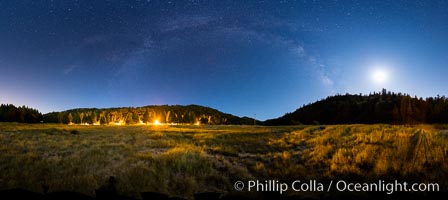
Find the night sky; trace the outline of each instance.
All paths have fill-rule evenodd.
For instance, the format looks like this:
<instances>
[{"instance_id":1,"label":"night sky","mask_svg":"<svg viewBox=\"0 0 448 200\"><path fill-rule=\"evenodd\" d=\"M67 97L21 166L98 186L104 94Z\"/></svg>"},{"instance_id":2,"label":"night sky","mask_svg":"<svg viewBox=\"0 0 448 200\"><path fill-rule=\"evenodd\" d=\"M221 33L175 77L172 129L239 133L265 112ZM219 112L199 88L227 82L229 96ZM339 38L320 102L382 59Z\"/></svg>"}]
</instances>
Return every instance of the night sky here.
<instances>
[{"instance_id":1,"label":"night sky","mask_svg":"<svg viewBox=\"0 0 448 200\"><path fill-rule=\"evenodd\" d=\"M44 113L82 107L120 107L168 104L195 104L212 107L231 114L253 117L263 120L280 116L301 106L335 94L380 92L381 88L423 97L448 95L448 1L259 1L153 1L149 1L33 0L0 0L0 102L33 107Z\"/></svg>"}]
</instances>

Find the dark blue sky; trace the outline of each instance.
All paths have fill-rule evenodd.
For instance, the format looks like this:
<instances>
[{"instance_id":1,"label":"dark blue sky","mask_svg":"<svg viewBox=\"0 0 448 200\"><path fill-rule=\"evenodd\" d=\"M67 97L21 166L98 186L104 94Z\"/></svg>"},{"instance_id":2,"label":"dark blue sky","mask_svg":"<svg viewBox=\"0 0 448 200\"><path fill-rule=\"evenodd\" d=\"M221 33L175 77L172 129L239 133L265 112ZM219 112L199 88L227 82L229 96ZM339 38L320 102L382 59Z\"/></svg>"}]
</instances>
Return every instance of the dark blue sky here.
<instances>
[{"instance_id":1,"label":"dark blue sky","mask_svg":"<svg viewBox=\"0 0 448 200\"><path fill-rule=\"evenodd\" d=\"M31 1L0 0L0 103L10 103L35 107L43 113L81 107L107 107L140 106L156 104L197 104L212 107L228 113L265 119L278 117L303 105L337 93L367 93L386 89L424 97L448 94L448 1L225 1L142 1L39 0Z\"/></svg>"}]
</instances>

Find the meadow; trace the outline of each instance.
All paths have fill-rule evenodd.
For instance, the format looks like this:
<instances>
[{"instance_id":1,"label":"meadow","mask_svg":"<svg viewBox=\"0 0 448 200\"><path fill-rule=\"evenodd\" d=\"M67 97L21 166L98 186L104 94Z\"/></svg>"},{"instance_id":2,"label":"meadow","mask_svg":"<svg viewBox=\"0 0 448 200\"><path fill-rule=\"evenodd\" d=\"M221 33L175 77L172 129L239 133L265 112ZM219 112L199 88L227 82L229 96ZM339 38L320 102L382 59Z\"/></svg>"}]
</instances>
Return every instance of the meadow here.
<instances>
[{"instance_id":1,"label":"meadow","mask_svg":"<svg viewBox=\"0 0 448 200\"><path fill-rule=\"evenodd\" d=\"M268 127L260 126L92 126L45 124L0 123L0 189L21 188L41 193L44 184L51 191L70 190L94 196L96 189L105 185L111 175L116 178L115 190L120 194L140 199L140 192L152 191L190 199L194 193L212 191L224 193L235 192L233 185L235 181L243 181L256 179L289 181L314 179L324 181L335 179L340 179L375 182L380 179L419 182L435 182L441 185L441 190L446 190L448 183L448 125L418 125L412 126L390 125L328 125ZM290 192L285 195L305 195L298 192Z\"/></svg>"}]
</instances>

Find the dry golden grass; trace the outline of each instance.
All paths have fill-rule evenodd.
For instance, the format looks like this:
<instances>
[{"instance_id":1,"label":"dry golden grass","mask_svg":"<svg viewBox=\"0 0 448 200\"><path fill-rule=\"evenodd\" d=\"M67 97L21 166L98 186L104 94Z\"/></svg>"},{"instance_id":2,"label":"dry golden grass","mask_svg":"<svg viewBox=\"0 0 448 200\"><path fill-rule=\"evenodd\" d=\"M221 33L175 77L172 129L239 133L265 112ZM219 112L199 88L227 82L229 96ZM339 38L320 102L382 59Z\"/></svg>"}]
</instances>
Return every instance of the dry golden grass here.
<instances>
[{"instance_id":1,"label":"dry golden grass","mask_svg":"<svg viewBox=\"0 0 448 200\"><path fill-rule=\"evenodd\" d=\"M0 123L0 188L23 188L42 193L41 184L49 185L50 191L63 190L71 190L93 195L95 190L106 182L109 176L115 176L117 180L117 191L122 194L139 198L139 192L150 191L160 192L178 196L191 197L194 192L215 191L222 192L233 191L233 182L238 180L259 179L277 179L282 181L315 179L322 180L348 178L367 181L382 178L408 179L422 182L431 181L447 185L448 171L448 131L441 126L434 127L429 125L413 126L369 125L302 126L282 127L240 126L97 126L31 125L11 123Z\"/></svg>"}]
</instances>

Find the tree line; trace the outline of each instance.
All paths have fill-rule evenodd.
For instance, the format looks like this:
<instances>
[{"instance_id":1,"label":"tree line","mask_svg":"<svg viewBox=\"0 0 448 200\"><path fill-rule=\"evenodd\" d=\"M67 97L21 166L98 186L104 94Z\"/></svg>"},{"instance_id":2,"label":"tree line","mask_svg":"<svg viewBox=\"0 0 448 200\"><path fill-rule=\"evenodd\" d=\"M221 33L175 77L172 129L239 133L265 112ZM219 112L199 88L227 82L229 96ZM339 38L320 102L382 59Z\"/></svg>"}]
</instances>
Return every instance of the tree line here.
<instances>
[{"instance_id":1,"label":"tree line","mask_svg":"<svg viewBox=\"0 0 448 200\"><path fill-rule=\"evenodd\" d=\"M180 105L161 105L159 106L129 107L115 108L106 108L102 109L92 108L81 108L58 112L52 112L44 115L44 121L49 123L78 124L117 124L122 125L126 124L153 123L156 121L163 124L198 124L211 124L215 125L228 124L254 124L253 119L245 117L241 118L230 114L224 113L212 108L195 105L182 106Z\"/></svg>"},{"instance_id":2,"label":"tree line","mask_svg":"<svg viewBox=\"0 0 448 200\"><path fill-rule=\"evenodd\" d=\"M11 104L1 104L0 107L0 122L10 122L31 123L37 123L43 120L43 116L38 110L24 106L21 106L17 107Z\"/></svg>"},{"instance_id":3,"label":"tree line","mask_svg":"<svg viewBox=\"0 0 448 200\"><path fill-rule=\"evenodd\" d=\"M305 105L291 113L287 113L283 116L278 118L265 121L265 125L284 125L307 124L351 124L355 123L368 124L380 123L395 124L441 123L448 123L448 99L444 96L430 97L425 99L416 97L412 97L408 94L394 93L384 89L380 92L367 95L357 94L356 95L350 94L331 96L311 104Z\"/></svg>"},{"instance_id":4,"label":"tree line","mask_svg":"<svg viewBox=\"0 0 448 200\"><path fill-rule=\"evenodd\" d=\"M291 113L287 113L281 117L264 121L265 122L256 121L257 124L272 125L322 124L351 124L355 123L368 124L382 123L393 124L442 123L448 123L448 98L444 96L430 97L425 99L416 97L412 97L408 94L390 92L384 89L380 92L367 95L357 94L348 94L331 96L311 104L305 105ZM167 105L136 107L106 108L102 109L94 108L81 108L58 112L53 112L42 115L38 110L24 106L18 107L11 104L0 104L0 122L36 123L43 121L47 123L80 124L127 124L152 123L156 122L170 124L209 124L213 125L240 124L254 125L254 119L247 117L239 117L207 107L195 105L182 106L178 105Z\"/></svg>"}]
</instances>

